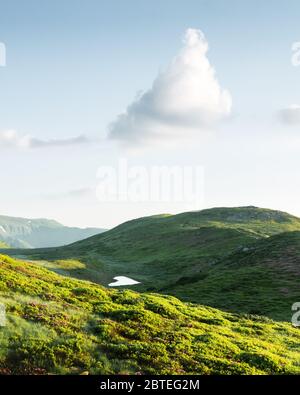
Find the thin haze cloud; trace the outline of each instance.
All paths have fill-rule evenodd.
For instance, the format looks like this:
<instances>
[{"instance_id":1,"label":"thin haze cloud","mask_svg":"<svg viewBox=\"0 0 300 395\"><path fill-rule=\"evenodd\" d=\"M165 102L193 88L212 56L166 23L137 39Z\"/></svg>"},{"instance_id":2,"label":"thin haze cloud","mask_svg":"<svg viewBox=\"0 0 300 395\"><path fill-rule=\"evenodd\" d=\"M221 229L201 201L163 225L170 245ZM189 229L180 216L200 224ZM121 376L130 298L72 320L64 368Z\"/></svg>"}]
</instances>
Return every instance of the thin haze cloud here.
<instances>
[{"instance_id":1,"label":"thin haze cloud","mask_svg":"<svg viewBox=\"0 0 300 395\"><path fill-rule=\"evenodd\" d=\"M300 105L293 105L289 107L281 110L280 109L279 114L280 119L284 124L291 125L300 125Z\"/></svg>"},{"instance_id":2,"label":"thin haze cloud","mask_svg":"<svg viewBox=\"0 0 300 395\"><path fill-rule=\"evenodd\" d=\"M51 147L63 147L82 144L88 143L90 141L87 137L83 135L75 137L63 139L53 139L45 140L32 137L28 135L20 135L14 130L8 130L0 132L0 147L16 148L25 149L33 149Z\"/></svg>"},{"instance_id":3,"label":"thin haze cloud","mask_svg":"<svg viewBox=\"0 0 300 395\"><path fill-rule=\"evenodd\" d=\"M78 198L78 199L86 197L90 197L94 195L95 197L95 188L93 187L79 187L81 188L76 188L66 191L59 193L55 193L44 195L42 196L46 199L53 200L69 198Z\"/></svg>"}]
</instances>

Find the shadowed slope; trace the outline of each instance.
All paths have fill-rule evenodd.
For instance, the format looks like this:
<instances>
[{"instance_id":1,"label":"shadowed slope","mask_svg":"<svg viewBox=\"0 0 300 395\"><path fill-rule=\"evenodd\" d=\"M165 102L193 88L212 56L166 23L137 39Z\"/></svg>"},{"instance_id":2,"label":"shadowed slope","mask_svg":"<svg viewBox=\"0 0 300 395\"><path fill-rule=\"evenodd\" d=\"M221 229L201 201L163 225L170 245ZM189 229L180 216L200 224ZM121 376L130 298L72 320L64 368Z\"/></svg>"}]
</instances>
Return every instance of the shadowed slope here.
<instances>
[{"instance_id":1,"label":"shadowed slope","mask_svg":"<svg viewBox=\"0 0 300 395\"><path fill-rule=\"evenodd\" d=\"M163 292L173 294L185 300L194 300L202 303L232 311L266 315L278 320L290 320L292 304L300 300L300 232L289 232L270 237L259 241L251 247L243 249L232 254L215 264L201 276L182 277L177 282L162 289Z\"/></svg>"}]
</instances>

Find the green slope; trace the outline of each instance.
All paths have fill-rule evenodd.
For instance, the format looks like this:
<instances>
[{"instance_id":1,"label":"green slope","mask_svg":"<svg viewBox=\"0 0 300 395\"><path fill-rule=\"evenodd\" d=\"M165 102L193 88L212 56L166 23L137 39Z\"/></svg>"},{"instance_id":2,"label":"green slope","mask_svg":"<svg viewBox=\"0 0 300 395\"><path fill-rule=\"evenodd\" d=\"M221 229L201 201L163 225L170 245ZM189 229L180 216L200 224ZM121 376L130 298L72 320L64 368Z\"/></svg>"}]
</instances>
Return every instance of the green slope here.
<instances>
[{"instance_id":1,"label":"green slope","mask_svg":"<svg viewBox=\"0 0 300 395\"><path fill-rule=\"evenodd\" d=\"M208 307L183 303L176 298L153 294L139 294L129 290L124 291L108 290L98 285L61 276L38 266L0 256L0 302L5 303L7 314L7 326L0 328L0 374L42 374L53 373L76 374L86 372L97 374L104 373L163 373L236 374L275 374L300 373L300 331L287 323L274 322L263 317L231 314Z\"/></svg>"},{"instance_id":2,"label":"green slope","mask_svg":"<svg viewBox=\"0 0 300 395\"><path fill-rule=\"evenodd\" d=\"M279 234L256 242L251 248L235 252L214 265L202 274L201 278L194 276L184 276L177 282L162 289L165 293L174 294L185 300L201 300L201 303L236 312L244 312L269 316L279 320L290 320L290 310L293 303L300 300L300 231Z\"/></svg>"},{"instance_id":3,"label":"green slope","mask_svg":"<svg viewBox=\"0 0 300 395\"><path fill-rule=\"evenodd\" d=\"M280 269L272 269L259 261L260 256L254 254L254 262L247 269L240 263L245 249L254 248L275 235L287 232L300 231L300 219L283 212L253 207L219 208L181 214L156 216L130 221L104 233L62 248L27 251L9 251L9 255L20 255L34 260L38 263L62 274L90 280L105 285L111 282L113 277L119 275L129 276L142 283L133 288L139 291L152 291L172 294L186 300L244 312L256 312L278 319L290 320L290 308L288 304L294 298L300 298L296 285L299 279ZM281 288L285 288L286 283L295 290L287 296L282 296ZM272 301L283 298L283 302L278 304L268 303L270 296ZM260 286L255 288L254 283L258 278ZM267 251L274 247L267 242ZM239 276L243 276L243 282L239 283ZM293 259L298 260L297 255Z\"/></svg>"}]
</instances>

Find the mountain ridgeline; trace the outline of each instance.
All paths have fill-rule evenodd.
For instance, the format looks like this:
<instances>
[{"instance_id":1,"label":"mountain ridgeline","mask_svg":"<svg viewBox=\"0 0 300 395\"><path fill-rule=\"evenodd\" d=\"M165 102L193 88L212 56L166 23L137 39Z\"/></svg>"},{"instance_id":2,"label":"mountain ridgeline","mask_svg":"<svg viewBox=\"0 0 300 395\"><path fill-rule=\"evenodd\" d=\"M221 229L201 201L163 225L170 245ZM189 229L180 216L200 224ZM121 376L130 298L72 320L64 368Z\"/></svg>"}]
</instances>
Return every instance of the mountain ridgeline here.
<instances>
[{"instance_id":1,"label":"mountain ridgeline","mask_svg":"<svg viewBox=\"0 0 300 395\"><path fill-rule=\"evenodd\" d=\"M141 292L155 292L177 296L184 301L204 304L232 312L262 315L278 320L290 320L292 304L300 299L299 281L300 271L300 219L283 212L249 206L237 208L218 208L172 215L162 215L143 218L127 222L109 231L63 247L31 250L7 250L10 255L33 260L38 264L63 275L89 280L106 286L116 276L127 276L142 283L134 286L134 290Z\"/></svg>"},{"instance_id":2,"label":"mountain ridgeline","mask_svg":"<svg viewBox=\"0 0 300 395\"><path fill-rule=\"evenodd\" d=\"M53 220L41 219L29 219L5 216L0 216L0 247L3 248L9 247L16 248L29 248L50 247L69 244L82 239L95 235L104 231L103 229L93 228L88 228L84 229L73 227L67 227Z\"/></svg>"}]
</instances>

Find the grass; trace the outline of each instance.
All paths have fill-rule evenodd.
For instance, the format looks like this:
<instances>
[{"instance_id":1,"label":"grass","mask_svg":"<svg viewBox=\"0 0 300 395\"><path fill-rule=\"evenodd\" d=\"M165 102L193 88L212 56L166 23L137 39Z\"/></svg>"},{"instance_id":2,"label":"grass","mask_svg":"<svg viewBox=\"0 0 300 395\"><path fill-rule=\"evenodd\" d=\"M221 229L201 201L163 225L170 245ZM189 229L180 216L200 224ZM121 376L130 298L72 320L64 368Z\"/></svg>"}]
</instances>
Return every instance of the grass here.
<instances>
[{"instance_id":1,"label":"grass","mask_svg":"<svg viewBox=\"0 0 300 395\"><path fill-rule=\"evenodd\" d=\"M186 301L205 304L235 312L260 314L279 320L290 320L290 305L300 299L299 277L300 219L283 212L253 207L240 208L219 208L173 215L153 216L127 222L107 232L65 247L48 249L26 250L9 250L7 254L33 260L39 265L45 266L57 273L106 285L116 276L123 275L131 277L142 283L133 289L143 292L156 292L174 295Z\"/></svg>"},{"instance_id":2,"label":"grass","mask_svg":"<svg viewBox=\"0 0 300 395\"><path fill-rule=\"evenodd\" d=\"M300 330L287 323L275 322L267 318L254 315L240 315L222 311L209 307L182 302L174 297L150 293L138 293L131 290L119 290L108 289L90 282L64 277L44 267L3 256L0 256L0 302L5 303L7 314L7 326L0 328L0 374L80 374L86 372L93 374L147 374L296 374L300 374ZM74 270L78 270L78 262L73 262ZM70 262L62 264L69 267Z\"/></svg>"},{"instance_id":3,"label":"grass","mask_svg":"<svg viewBox=\"0 0 300 395\"><path fill-rule=\"evenodd\" d=\"M170 294L174 294L184 300L201 300L201 303L231 311L263 315L279 320L290 321L290 313L292 304L300 299L299 279L300 275L300 232L288 232L265 239L258 242L248 250L237 251L214 265L201 276L185 277L173 285L166 287L163 291Z\"/></svg>"}]
</instances>

